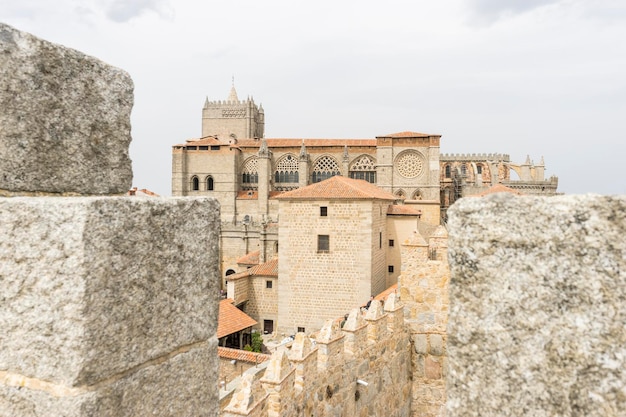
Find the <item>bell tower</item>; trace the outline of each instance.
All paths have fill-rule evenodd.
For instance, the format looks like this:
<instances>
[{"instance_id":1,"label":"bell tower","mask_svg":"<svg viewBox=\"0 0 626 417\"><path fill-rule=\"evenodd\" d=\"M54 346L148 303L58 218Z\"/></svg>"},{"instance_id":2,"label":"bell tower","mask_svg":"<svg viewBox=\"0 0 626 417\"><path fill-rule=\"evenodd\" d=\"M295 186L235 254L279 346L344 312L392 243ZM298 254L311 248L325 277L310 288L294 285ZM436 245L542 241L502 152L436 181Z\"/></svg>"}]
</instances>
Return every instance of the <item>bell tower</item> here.
<instances>
[{"instance_id":1,"label":"bell tower","mask_svg":"<svg viewBox=\"0 0 626 417\"><path fill-rule=\"evenodd\" d=\"M255 104L253 98L248 97L246 100L239 100L233 81L229 95L226 100L209 101L207 97L202 112L202 137L211 136L215 136L223 142L235 142L239 139L258 138L264 137L264 111L262 106Z\"/></svg>"}]
</instances>

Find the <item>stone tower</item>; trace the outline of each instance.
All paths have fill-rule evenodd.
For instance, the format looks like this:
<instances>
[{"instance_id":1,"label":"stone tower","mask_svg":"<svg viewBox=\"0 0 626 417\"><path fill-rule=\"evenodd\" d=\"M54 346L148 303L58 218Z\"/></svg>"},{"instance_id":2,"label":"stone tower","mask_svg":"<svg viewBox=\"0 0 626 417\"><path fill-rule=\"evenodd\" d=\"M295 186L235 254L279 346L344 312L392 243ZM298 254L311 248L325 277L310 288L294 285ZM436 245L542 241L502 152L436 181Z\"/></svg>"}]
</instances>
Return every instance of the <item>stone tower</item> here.
<instances>
[{"instance_id":1,"label":"stone tower","mask_svg":"<svg viewBox=\"0 0 626 417\"><path fill-rule=\"evenodd\" d=\"M233 83L230 93L227 100L210 101L206 99L202 112L202 137L211 136L216 137L225 142L234 141L239 139L254 138L260 138L264 136L264 111L261 105L257 106L250 97L245 100L239 100Z\"/></svg>"}]
</instances>

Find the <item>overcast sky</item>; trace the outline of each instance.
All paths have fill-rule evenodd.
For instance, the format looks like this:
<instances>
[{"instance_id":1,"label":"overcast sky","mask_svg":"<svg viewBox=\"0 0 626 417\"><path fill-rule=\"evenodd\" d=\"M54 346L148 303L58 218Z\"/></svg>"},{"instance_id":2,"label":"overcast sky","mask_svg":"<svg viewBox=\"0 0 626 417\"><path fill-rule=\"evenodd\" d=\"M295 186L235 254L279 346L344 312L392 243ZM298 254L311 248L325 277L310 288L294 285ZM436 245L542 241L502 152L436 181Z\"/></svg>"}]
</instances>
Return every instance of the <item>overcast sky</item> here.
<instances>
[{"instance_id":1,"label":"overcast sky","mask_svg":"<svg viewBox=\"0 0 626 417\"><path fill-rule=\"evenodd\" d=\"M0 3L0 21L43 38L85 52L129 72L135 84L135 104L132 115L133 185L165 195L171 195L171 146L201 135L201 110L206 96L211 100L227 99L233 75L240 100L250 95L265 108L267 138L368 138L408 130L442 135L441 153L506 153L515 162L523 162L528 154L535 163L544 155L548 175L559 176L559 191L567 193L626 194L626 8L625 0L462 0L420 1L321 0L311 1L242 0L228 1L158 0L20 0Z\"/></svg>"}]
</instances>

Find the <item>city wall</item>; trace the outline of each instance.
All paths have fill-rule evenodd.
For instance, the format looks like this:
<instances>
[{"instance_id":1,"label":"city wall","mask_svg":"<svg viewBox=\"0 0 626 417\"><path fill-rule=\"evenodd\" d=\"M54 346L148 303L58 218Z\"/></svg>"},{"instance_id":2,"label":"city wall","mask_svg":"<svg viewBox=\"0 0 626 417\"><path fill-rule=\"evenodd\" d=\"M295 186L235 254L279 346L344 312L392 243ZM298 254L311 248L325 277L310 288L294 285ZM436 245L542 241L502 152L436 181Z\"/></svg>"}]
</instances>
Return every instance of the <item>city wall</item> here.
<instances>
[{"instance_id":1,"label":"city wall","mask_svg":"<svg viewBox=\"0 0 626 417\"><path fill-rule=\"evenodd\" d=\"M225 417L244 416L327 416L360 415L408 416L410 412L411 368L411 344L403 323L403 306L397 302L396 295L392 293L383 307L379 301L374 301L365 315L358 308L352 311L341 328L340 320L329 320L319 332L314 343L303 333L297 333L290 350L280 349L273 354L264 372L256 372L252 369L243 375L238 388L232 395L231 401L221 414Z\"/></svg>"}]
</instances>

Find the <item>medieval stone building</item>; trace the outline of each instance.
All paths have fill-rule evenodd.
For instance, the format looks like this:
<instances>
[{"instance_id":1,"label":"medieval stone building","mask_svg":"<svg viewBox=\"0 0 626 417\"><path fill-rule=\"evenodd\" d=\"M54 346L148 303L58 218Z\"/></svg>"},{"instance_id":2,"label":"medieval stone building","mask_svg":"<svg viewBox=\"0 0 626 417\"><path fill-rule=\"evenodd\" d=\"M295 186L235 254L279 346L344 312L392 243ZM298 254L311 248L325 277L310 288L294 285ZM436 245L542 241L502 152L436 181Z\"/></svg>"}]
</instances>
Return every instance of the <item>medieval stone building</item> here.
<instances>
[{"instance_id":1,"label":"medieval stone building","mask_svg":"<svg viewBox=\"0 0 626 417\"><path fill-rule=\"evenodd\" d=\"M256 265L262 265L282 254L278 269L284 284L294 269L287 255L295 250L298 242L292 233L309 234L317 239L325 233L312 233L321 220L330 229L344 228L344 237L355 228L362 229L362 237L352 236L354 248L341 256L353 256L369 265L366 270L353 272L368 277L357 298L361 301L397 282L401 264L399 243L419 227L418 223L438 225L446 220L446 210L458 198L480 192L501 183L526 193L555 194L557 178L544 179L544 163L535 166L529 160L519 165L511 163L509 156L501 154L440 155L440 135L405 131L368 138L336 139L264 138L265 117L263 108L251 99L239 100L234 85L227 100L206 101L202 113L202 137L173 146L172 177L172 195L177 196L210 196L218 199L221 206L220 262L223 289L227 287L228 276L240 283L246 280L257 295L275 278L254 280L255 275L243 272ZM310 208L332 210L337 201L354 205L354 201L346 202L340 192L322 198L312 186L335 176L364 181L385 195L386 207L380 207L380 217L367 207L340 209L341 217L328 216L293 208L297 204L286 200L294 198ZM241 308L253 314L259 328L271 332L281 311L280 305L265 302L252 304L249 297L229 291ZM289 324L295 328L311 325L312 320L306 319ZM365 250L375 242L381 247L378 255ZM363 223L347 225L346 220L351 216ZM317 258L302 271L320 264ZM512 181L510 172L516 172L520 179ZM263 299L275 299L276 295L265 294ZM386 225L378 229L376 217ZM379 239L360 239L375 234ZM340 264L346 260L334 259L331 263ZM287 225L299 229L285 232ZM365 244L363 251L354 249L360 244Z\"/></svg>"}]
</instances>

